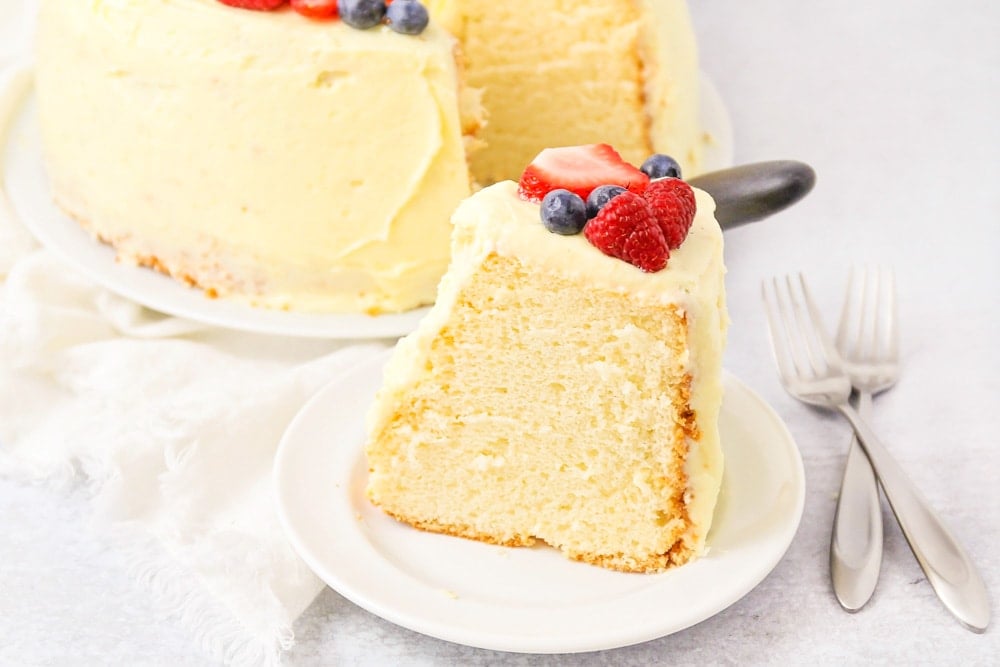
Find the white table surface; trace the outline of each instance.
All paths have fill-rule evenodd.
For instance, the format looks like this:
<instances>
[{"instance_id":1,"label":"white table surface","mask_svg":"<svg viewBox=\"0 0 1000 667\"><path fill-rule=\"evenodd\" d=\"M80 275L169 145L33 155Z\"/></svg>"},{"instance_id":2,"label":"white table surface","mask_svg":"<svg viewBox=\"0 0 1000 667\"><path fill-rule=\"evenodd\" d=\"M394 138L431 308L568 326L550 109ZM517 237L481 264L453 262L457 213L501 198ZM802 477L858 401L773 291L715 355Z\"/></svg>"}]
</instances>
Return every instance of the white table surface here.
<instances>
[{"instance_id":1,"label":"white table surface","mask_svg":"<svg viewBox=\"0 0 1000 667\"><path fill-rule=\"evenodd\" d=\"M727 232L728 291L732 322L726 365L775 407L796 437L805 462L808 490L803 522L785 558L762 584L731 608L684 632L637 646L592 654L533 657L472 649L421 636L380 620L327 589L296 625L297 645L288 657L289 664L526 665L769 664L810 663L999 664L999 621L983 636L961 629L937 601L888 512L883 574L873 602L856 616L842 612L831 594L827 566L829 530L847 442L848 428L837 418L807 409L782 392L772 367L758 295L761 278L776 272L806 270L833 323L850 265L884 262L897 270L903 338L903 376L897 387L878 401L875 422L894 453L978 562L990 589L995 614L1000 612L1000 447L997 437L1000 390L1000 163L998 74L1000 67L1000 6L987 0L805 3L794 0L692 2L703 65L727 101L735 125L737 162L794 157L812 164L820 176L816 191L803 203L770 221ZM169 621L157 617L89 520L78 492L54 492L0 481L0 664L209 664L188 636Z\"/></svg>"}]
</instances>

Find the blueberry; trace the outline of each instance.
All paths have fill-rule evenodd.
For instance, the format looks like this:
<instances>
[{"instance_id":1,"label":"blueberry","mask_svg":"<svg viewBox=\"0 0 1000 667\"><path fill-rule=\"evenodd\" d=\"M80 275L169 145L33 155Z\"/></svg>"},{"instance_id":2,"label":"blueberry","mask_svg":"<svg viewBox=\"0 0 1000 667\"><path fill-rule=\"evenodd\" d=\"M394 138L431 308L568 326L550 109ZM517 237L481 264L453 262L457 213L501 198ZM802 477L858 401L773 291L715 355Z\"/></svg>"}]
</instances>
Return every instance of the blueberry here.
<instances>
[{"instance_id":1,"label":"blueberry","mask_svg":"<svg viewBox=\"0 0 1000 667\"><path fill-rule=\"evenodd\" d=\"M590 219L595 217L608 201L626 191L626 189L617 185L604 185L596 187L587 198L586 207L587 218Z\"/></svg>"},{"instance_id":2,"label":"blueberry","mask_svg":"<svg viewBox=\"0 0 1000 667\"><path fill-rule=\"evenodd\" d=\"M359 29L367 29L380 24L386 13L386 6L384 0L338 0L337 5L340 19L349 26Z\"/></svg>"},{"instance_id":3,"label":"blueberry","mask_svg":"<svg viewBox=\"0 0 1000 667\"><path fill-rule=\"evenodd\" d=\"M586 205L580 196L565 189L557 189L548 193L544 198L541 204L541 218L545 227L551 232L563 235L574 235L580 233L587 221Z\"/></svg>"},{"instance_id":4,"label":"blueberry","mask_svg":"<svg viewBox=\"0 0 1000 667\"><path fill-rule=\"evenodd\" d=\"M663 154L654 154L645 161L639 169L651 179L667 178L665 177L681 178L681 170L678 162L671 157Z\"/></svg>"},{"instance_id":5,"label":"blueberry","mask_svg":"<svg viewBox=\"0 0 1000 667\"><path fill-rule=\"evenodd\" d=\"M417 0L397 0L387 7L387 16L390 28L396 32L411 35L417 35L424 31L428 24L429 18L427 9Z\"/></svg>"}]
</instances>

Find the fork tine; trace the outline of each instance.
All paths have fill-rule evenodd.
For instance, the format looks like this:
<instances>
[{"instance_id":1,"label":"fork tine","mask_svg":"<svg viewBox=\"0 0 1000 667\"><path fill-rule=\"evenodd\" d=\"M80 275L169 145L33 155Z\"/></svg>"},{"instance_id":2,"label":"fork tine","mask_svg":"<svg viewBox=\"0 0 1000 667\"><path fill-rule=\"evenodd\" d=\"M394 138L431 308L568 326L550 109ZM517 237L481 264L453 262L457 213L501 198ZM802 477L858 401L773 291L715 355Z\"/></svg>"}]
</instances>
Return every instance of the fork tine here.
<instances>
[{"instance_id":1,"label":"fork tine","mask_svg":"<svg viewBox=\"0 0 1000 667\"><path fill-rule=\"evenodd\" d=\"M887 275L885 280L888 304L885 309L888 321L885 327L884 340L885 340L887 357L893 363L898 362L899 352L898 312L897 308L894 271L891 268L886 271Z\"/></svg>"},{"instance_id":2,"label":"fork tine","mask_svg":"<svg viewBox=\"0 0 1000 667\"><path fill-rule=\"evenodd\" d=\"M864 359L869 362L874 362L879 359L884 350L882 343L881 331L884 327L884 294L883 267L878 266L869 271L874 274L873 284L869 289L873 296L874 304L870 314L871 326L871 333L870 344Z\"/></svg>"},{"instance_id":3,"label":"fork tine","mask_svg":"<svg viewBox=\"0 0 1000 667\"><path fill-rule=\"evenodd\" d=\"M778 310L783 327L784 335L787 342L787 347L796 375L802 377L814 375L816 371L816 367L812 362L808 348L803 344L801 335L802 329L795 312L798 302L793 293L786 277L786 283L784 291L778 277L774 277L772 280L778 306Z\"/></svg>"},{"instance_id":4,"label":"fork tine","mask_svg":"<svg viewBox=\"0 0 1000 667\"><path fill-rule=\"evenodd\" d=\"M846 288L835 340L836 347L844 354L848 356L848 331L853 320L853 304L855 300L853 297L856 277L856 271L855 267L851 267Z\"/></svg>"},{"instance_id":5,"label":"fork tine","mask_svg":"<svg viewBox=\"0 0 1000 667\"><path fill-rule=\"evenodd\" d=\"M851 349L851 354L860 361L871 361L873 351L868 342L871 338L868 334L872 319L877 319L878 309L875 310L876 316L872 318L872 281L871 276L872 272L870 267L866 266L861 269L861 284L860 288L861 298L861 306L858 312L857 329L854 340L854 345ZM874 289L878 291L878 282Z\"/></svg>"},{"instance_id":6,"label":"fork tine","mask_svg":"<svg viewBox=\"0 0 1000 667\"><path fill-rule=\"evenodd\" d=\"M792 304L800 339L803 343L803 347L814 375L825 373L828 369L824 356L821 343L816 340L816 326L807 308L808 297L803 290L801 297L796 295L796 290L792 274L787 274L785 280ZM797 274L800 285L799 292L804 284L804 279L801 273Z\"/></svg>"},{"instance_id":7,"label":"fork tine","mask_svg":"<svg viewBox=\"0 0 1000 667\"><path fill-rule=\"evenodd\" d=\"M772 351L782 382L787 382L794 374L794 370L790 364L788 353L787 341L782 336L783 332L778 320L778 316L775 303L777 298L776 290L772 289L772 294L769 295L767 280L761 282L761 296L764 304L768 327L768 331L771 342Z\"/></svg>"},{"instance_id":8,"label":"fork tine","mask_svg":"<svg viewBox=\"0 0 1000 667\"><path fill-rule=\"evenodd\" d=\"M815 341L819 344L825 364L829 370L839 372L843 369L839 355L834 347L832 342L826 334L822 319L819 313L814 300L811 295L803 275L799 272L798 277L806 308L810 316L812 333Z\"/></svg>"},{"instance_id":9,"label":"fork tine","mask_svg":"<svg viewBox=\"0 0 1000 667\"><path fill-rule=\"evenodd\" d=\"M807 360L803 354L802 345L796 332L790 306L790 297L782 287L777 275L771 279L770 297L773 302L769 314L769 326L772 331L772 339L783 351L783 362L780 369L786 381L791 381L798 377L805 377L812 374Z\"/></svg>"}]
</instances>

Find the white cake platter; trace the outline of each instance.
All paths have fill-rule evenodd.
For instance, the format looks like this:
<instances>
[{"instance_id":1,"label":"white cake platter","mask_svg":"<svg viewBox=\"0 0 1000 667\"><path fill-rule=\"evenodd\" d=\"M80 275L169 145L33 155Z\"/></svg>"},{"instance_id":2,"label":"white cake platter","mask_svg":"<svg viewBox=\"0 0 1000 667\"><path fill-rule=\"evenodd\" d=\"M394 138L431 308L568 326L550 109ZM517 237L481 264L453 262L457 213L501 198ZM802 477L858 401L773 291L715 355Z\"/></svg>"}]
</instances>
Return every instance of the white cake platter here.
<instances>
[{"instance_id":1,"label":"white cake platter","mask_svg":"<svg viewBox=\"0 0 1000 667\"><path fill-rule=\"evenodd\" d=\"M107 289L156 311L206 324L250 332L299 337L338 339L391 338L411 332L428 309L422 308L403 313L372 316L357 314L318 314L262 309L231 299L209 299L200 289L190 288L154 270L117 263L113 248L98 242L55 205L43 161L34 96L30 87L22 84L19 91L8 90L7 95L20 94L20 99L10 106L9 118L0 118L0 137L7 136L1 151L3 187L17 217L42 244ZM732 166L732 128L726 108L712 83L703 75L701 79L701 119L707 138L705 166L708 171Z\"/></svg>"},{"instance_id":2,"label":"white cake platter","mask_svg":"<svg viewBox=\"0 0 1000 667\"><path fill-rule=\"evenodd\" d=\"M563 653L601 650L635 644L674 633L715 615L747 594L777 565L793 539L803 512L805 485L802 461L790 433L769 405L729 373L724 378L725 395L720 418L721 439L726 461L721 493L705 557L663 574L626 574L572 561L551 547L509 548L418 530L385 515L364 496L368 468L364 455L364 416L381 381L386 355L379 355L332 382L304 407L283 436L275 461L274 476L279 515L294 548L323 581L355 604L396 624L430 636L475 647L514 652Z\"/></svg>"}]
</instances>

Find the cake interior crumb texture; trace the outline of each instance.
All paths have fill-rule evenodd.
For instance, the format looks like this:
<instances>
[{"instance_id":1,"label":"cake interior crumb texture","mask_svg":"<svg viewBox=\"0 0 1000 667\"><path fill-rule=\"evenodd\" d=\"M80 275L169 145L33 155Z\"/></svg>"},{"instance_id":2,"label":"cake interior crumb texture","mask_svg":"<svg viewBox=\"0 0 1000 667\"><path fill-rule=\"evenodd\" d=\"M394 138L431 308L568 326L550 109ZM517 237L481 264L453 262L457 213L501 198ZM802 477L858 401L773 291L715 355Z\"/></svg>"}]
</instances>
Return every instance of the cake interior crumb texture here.
<instances>
[{"instance_id":1,"label":"cake interior crumb texture","mask_svg":"<svg viewBox=\"0 0 1000 667\"><path fill-rule=\"evenodd\" d=\"M504 179L515 179L536 154L546 147L606 142L615 146L627 160L638 165L655 150L673 154L690 175L699 170L702 150L698 120L698 73L696 40L685 0L606 0L584 4L553 0L539 0L529 3L496 2L492 0L428 0L432 16L462 42L469 85L483 90L489 121L482 135L488 149L472 156L471 165L476 180L484 186Z\"/></svg>"}]
</instances>

